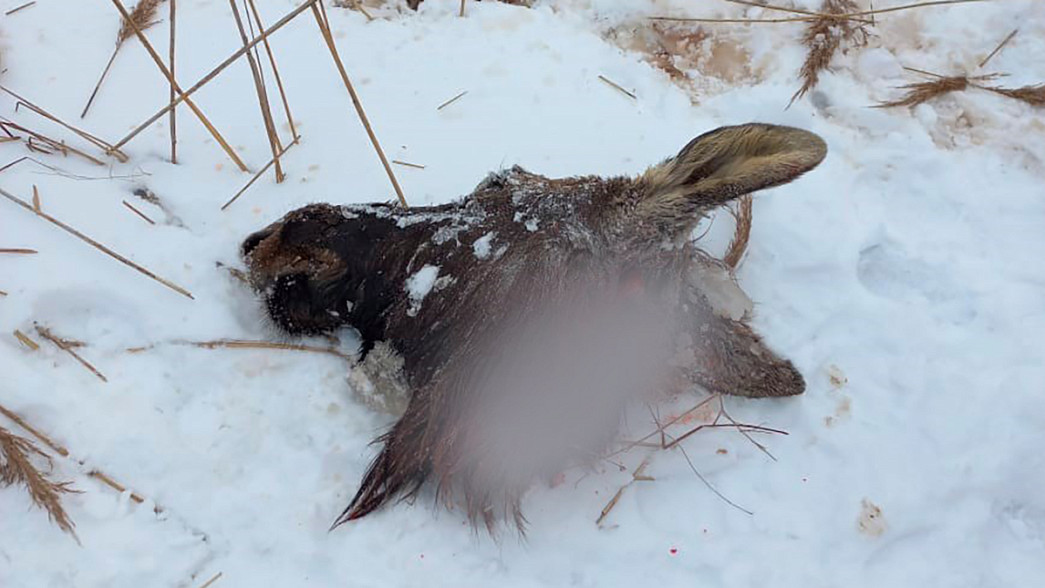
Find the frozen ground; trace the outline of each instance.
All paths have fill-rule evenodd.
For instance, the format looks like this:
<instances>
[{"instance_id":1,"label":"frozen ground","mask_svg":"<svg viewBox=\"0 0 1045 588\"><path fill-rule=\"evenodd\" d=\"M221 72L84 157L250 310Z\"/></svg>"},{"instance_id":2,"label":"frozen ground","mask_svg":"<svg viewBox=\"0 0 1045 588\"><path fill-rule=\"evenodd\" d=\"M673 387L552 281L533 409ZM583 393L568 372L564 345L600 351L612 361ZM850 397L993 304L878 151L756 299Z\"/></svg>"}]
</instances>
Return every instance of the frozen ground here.
<instances>
[{"instance_id":1,"label":"frozen ground","mask_svg":"<svg viewBox=\"0 0 1045 588\"><path fill-rule=\"evenodd\" d=\"M36 154L79 180L25 162L0 173L0 187L28 200L36 184L45 210L193 292L191 301L143 277L4 200L0 202L0 247L32 247L38 256L0 256L0 401L71 450L73 458L57 460L57 475L84 491L65 500L83 545L56 530L19 489L0 489L0 585L11 588L197 586L221 571L215 586L992 586L1031 585L1045 575L1045 371L1041 335L1045 328L1045 118L1042 110L972 90L914 109L868 109L914 79L901 65L947 73L970 71L1014 27L1021 31L987 69L1010 73L1009 86L1045 81L1045 7L1039 0L1003 0L882 15L868 47L839 57L815 93L785 111L802 58L801 25L710 25L695 54L718 78L693 70L683 88L623 46L649 27L643 15L775 16L760 10L715 2L578 0L540 3L533 9L470 1L466 18L456 16L457 2L429 0L417 14L378 7L373 23L354 11L329 10L338 46L389 157L426 165L424 170L395 166L408 199L414 204L442 202L469 191L488 171L517 164L548 175L637 173L715 126L758 120L809 128L826 138L831 154L815 173L757 197L751 249L739 278L757 305L756 323L810 382L805 396L783 401L727 401L734 417L791 431L765 440L776 462L730 431L697 434L685 443L694 465L726 496L755 514L735 510L707 489L677 452L658 452L648 471L657 481L633 484L600 529L593 521L628 474L567 472L567 484L536 488L526 497L529 537L474 535L459 513L435 509L426 498L327 532L375 450L366 444L390 422L359 404L349 388L346 363L335 357L285 351L205 349L162 344L175 339L270 338L252 295L215 263L235 264L242 237L303 202L387 200L394 197L308 13L272 38L303 141L284 158L289 180L277 186L269 174L224 213L218 207L246 182L187 109L179 108L180 166L168 164L166 118L128 145L129 164L107 167ZM73 122L110 53L118 21L110 3L41 1L0 21L1 83ZM135 40L123 49L84 127L113 141L167 102L167 84ZM240 62L197 95L199 105L255 170L270 158L247 66ZM178 77L187 86L236 49L239 40L226 1L181 0ZM51 345L30 353L10 335L15 328L32 334L34 320L90 345L80 351L110 379L104 384ZM81 144L3 96L0 114ZM84 475L97 467L149 499L140 506ZM131 196L142 185L160 196L181 224ZM295 6L292 0L260 2L268 24ZM0 144L0 165L26 154L23 145ZM121 206L126 198L160 222L151 227ZM741 47L740 61L716 62L713 48ZM634 101L596 79L601 74L636 93ZM165 55L165 23L148 33ZM466 96L438 112L436 106L466 89ZM133 355L123 349L155 343L159 346ZM653 424L632 420L636 435ZM23 2L4 0L0 13ZM712 231L728 235L727 219Z\"/></svg>"}]
</instances>

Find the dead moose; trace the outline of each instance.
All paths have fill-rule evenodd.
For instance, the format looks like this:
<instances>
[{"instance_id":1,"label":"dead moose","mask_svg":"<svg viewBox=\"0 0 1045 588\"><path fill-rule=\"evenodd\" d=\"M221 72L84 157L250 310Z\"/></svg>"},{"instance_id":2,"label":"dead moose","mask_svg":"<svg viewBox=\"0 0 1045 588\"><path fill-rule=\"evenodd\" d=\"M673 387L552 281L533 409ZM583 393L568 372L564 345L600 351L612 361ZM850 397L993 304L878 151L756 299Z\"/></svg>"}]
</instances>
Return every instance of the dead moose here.
<instances>
[{"instance_id":1,"label":"dead moose","mask_svg":"<svg viewBox=\"0 0 1045 588\"><path fill-rule=\"evenodd\" d=\"M733 283L724 264L697 248L690 235L705 214L745 194L790 182L821 163L827 146L816 134L795 128L755 123L716 129L692 140L675 156L635 177L574 177L554 180L516 167L489 175L471 194L451 204L406 209L390 204L304 206L247 238L241 247L253 285L264 299L271 322L288 335L315 335L351 325L362 337L361 369L369 367L375 396L405 396L405 410L394 426L377 440L382 446L353 499L334 525L367 515L396 497L414 496L430 478L440 498L461 497L472 522L512 518L521 527L520 496L534 479L595 458L613 438L625 401L680 376L711 391L748 397L776 397L802 394L805 381L791 363L770 351L723 295Z\"/></svg>"}]
</instances>

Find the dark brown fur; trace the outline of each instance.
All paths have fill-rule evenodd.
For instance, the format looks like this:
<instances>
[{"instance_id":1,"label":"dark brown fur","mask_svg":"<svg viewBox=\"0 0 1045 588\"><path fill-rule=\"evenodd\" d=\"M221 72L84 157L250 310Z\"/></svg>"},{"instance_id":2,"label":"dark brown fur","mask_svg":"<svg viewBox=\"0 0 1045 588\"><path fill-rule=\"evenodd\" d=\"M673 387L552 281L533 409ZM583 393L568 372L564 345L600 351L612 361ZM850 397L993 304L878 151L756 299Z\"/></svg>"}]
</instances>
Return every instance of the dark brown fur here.
<instances>
[{"instance_id":1,"label":"dark brown fur","mask_svg":"<svg viewBox=\"0 0 1045 588\"><path fill-rule=\"evenodd\" d=\"M790 362L775 355L743 321L717 310L705 284L727 269L702 255L687 241L691 230L705 213L744 194L788 182L816 166L827 152L823 141L807 131L770 125L753 124L716 129L691 141L678 155L636 178L577 177L553 180L516 167L487 177L471 194L454 204L405 210L386 204L338 206L315 204L296 210L243 242L252 282L265 299L271 319L290 334L317 334L350 325L360 331L364 355L378 342L386 342L403 358L402 378L412 395L406 412L390 431L378 439L383 448L369 469L356 496L335 524L364 516L394 498L414 495L433 478L440 493L460 491L472 521L509 517L521 525L518 485L499 488L476 482L464 448L469 431L469 380L481 367L493 341L542 305L575 295L578 283L597 291L614 291L635 277L671 299L682 314L692 359L684 368L690 380L713 391L751 397L787 396L802 393L805 383ZM439 269L435 286L421 299L409 286L428 265Z\"/></svg>"}]
</instances>

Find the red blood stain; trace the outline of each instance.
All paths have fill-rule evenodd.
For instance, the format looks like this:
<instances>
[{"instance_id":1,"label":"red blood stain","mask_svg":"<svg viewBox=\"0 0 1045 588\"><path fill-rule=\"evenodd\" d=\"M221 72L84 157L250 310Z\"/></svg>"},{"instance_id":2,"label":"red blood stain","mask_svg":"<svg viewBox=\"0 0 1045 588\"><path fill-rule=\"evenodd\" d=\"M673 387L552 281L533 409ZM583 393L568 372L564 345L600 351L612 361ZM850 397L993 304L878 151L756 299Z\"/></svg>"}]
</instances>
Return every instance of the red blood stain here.
<instances>
[{"instance_id":1,"label":"red blood stain","mask_svg":"<svg viewBox=\"0 0 1045 588\"><path fill-rule=\"evenodd\" d=\"M672 547L671 549L670 547L669 553L673 556L677 554L678 553L678 549L674 547Z\"/></svg>"}]
</instances>

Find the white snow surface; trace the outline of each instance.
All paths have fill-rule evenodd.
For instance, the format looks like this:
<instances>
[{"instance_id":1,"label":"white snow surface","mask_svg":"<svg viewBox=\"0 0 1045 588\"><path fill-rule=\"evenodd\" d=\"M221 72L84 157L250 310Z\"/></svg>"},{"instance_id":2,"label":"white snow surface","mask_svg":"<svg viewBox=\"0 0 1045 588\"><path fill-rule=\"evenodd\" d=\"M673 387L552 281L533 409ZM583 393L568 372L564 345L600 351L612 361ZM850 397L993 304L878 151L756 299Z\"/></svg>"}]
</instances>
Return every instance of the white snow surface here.
<instances>
[{"instance_id":1,"label":"white snow surface","mask_svg":"<svg viewBox=\"0 0 1045 588\"><path fill-rule=\"evenodd\" d=\"M423 301L436 283L440 267L432 265L425 265L416 272L407 278L405 286L411 303L411 306L408 312L413 316L418 312Z\"/></svg>"},{"instance_id":2,"label":"white snow surface","mask_svg":"<svg viewBox=\"0 0 1045 588\"><path fill-rule=\"evenodd\" d=\"M780 17L781 13L724 3L647 0L538 1L532 9L471 1L462 19L456 2L428 0L417 14L393 4L371 9L377 18L329 7L336 44L389 158L426 165L394 168L411 204L443 203L470 191L488 172L517 164L546 176L636 174L716 126L756 121L795 125L821 134L831 149L824 164L801 180L757 195L750 250L738 277L755 304L755 324L809 381L805 396L779 401L725 401L734 418L786 430L789 436L760 436L776 461L730 430L703 431L685 440L686 454L705 479L752 515L729 506L697 479L680 450L655 452L645 480L629 486L600 529L594 520L630 474L606 464L592 472L568 471L563 485L536 485L523 502L530 526L525 540L505 529L497 539L471 531L461 513L434 507L430 493L328 532L377 450L368 444L392 422L354 399L346 362L334 356L278 350L204 349L170 343L228 338L276 340L254 295L215 263L237 266L241 239L295 207L311 202L357 203L395 198L309 12L270 38L302 140L283 158L288 180L277 186L270 171L224 213L218 207L247 182L185 106L178 109L179 165L169 164L166 116L125 146L130 162L96 166L77 158L28 153L18 142L0 144L0 165L29 154L64 174L25 161L0 173L0 187L28 201L36 185L45 211L192 292L192 301L137 273L4 199L0 201L0 247L32 247L40 254L0 256L0 402L71 451L56 460L54 473L83 492L64 498L82 544L56 529L20 488L0 489L0 582L4 588L198 586L220 572L215 588L249 586L1031 586L1045 576L1045 345L1045 118L1041 109L972 89L913 109L869 109L916 78L903 65L943 73L974 72L981 59L1013 28L1021 31L989 64L1009 87L1045 81L1045 2L1003 0L882 14L867 47L839 54L815 91L786 110L803 56L800 25L705 25L708 42L727 41L746 50L748 72L730 81L690 70L691 84L680 88L666 74L604 38L608 28L649 27L646 16ZM113 142L168 102L168 85L137 41L126 43L86 120L78 115L111 50L119 21L110 3L41 1L0 20L1 83L62 118ZM194 98L254 171L271 158L247 63L237 62ZM186 88L241 45L227 1L179 2L177 77ZM36 338L34 321L89 344L78 351L109 379L104 383L44 340L34 353L10 335L16 328ZM98 150L2 96L0 114L97 154ZM147 498L140 505L86 475L96 468ZM268 25L297 5L292 0L258 2ZM131 193L144 185L160 197L182 226ZM659 408L664 418L694 404L696 395L683 395ZM624 435L635 438L653 429L650 419L629 419ZM720 213L708 239L728 240L732 221ZM159 52L166 55L166 24L147 32ZM281 137L289 136L274 86L268 78ZM158 222L151 226L123 207L126 199ZM600 73L637 95L634 101L598 79ZM647 455L638 449L620 458L632 469ZM465 89L469 93L440 111L435 107ZM0 14L24 2L3 0ZM0 416L0 426L27 433Z\"/></svg>"}]
</instances>

